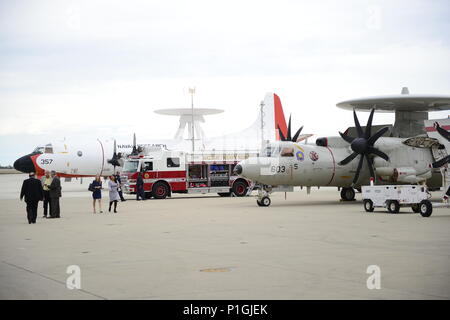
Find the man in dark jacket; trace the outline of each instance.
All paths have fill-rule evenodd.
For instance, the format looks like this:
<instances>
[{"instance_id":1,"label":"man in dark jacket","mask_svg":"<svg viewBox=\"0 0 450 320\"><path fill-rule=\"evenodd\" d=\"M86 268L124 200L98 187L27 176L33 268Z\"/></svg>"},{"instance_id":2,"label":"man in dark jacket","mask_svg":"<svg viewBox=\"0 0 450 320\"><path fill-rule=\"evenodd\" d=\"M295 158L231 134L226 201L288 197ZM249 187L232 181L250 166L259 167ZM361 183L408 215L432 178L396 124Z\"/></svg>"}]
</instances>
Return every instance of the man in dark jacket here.
<instances>
[{"instance_id":1,"label":"man in dark jacket","mask_svg":"<svg viewBox=\"0 0 450 320\"><path fill-rule=\"evenodd\" d=\"M56 176L56 172L55 171L51 171L52 182L51 183L49 187L50 203L50 218L60 218L60 210L59 199L61 196L61 186L60 179Z\"/></svg>"},{"instance_id":2,"label":"man in dark jacket","mask_svg":"<svg viewBox=\"0 0 450 320\"><path fill-rule=\"evenodd\" d=\"M29 224L35 224L36 222L38 205L39 201L43 200L43 189L40 181L35 178L35 173L31 172L28 179L24 180L22 186L20 196L20 201L24 198L27 205L26 208L27 212L27 216Z\"/></svg>"},{"instance_id":3,"label":"man in dark jacket","mask_svg":"<svg viewBox=\"0 0 450 320\"><path fill-rule=\"evenodd\" d=\"M141 172L139 172L138 175L136 182L136 200L139 201L140 199L145 200L144 183Z\"/></svg>"}]
</instances>

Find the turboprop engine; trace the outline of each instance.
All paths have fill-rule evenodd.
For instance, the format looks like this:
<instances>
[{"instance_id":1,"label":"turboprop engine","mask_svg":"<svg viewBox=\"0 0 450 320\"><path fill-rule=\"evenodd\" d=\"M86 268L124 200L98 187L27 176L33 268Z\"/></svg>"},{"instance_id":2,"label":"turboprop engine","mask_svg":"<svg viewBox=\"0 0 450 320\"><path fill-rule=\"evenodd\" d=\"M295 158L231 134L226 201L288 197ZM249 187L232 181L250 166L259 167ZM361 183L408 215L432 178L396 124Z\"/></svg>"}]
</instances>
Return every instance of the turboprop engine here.
<instances>
[{"instance_id":1,"label":"turboprop engine","mask_svg":"<svg viewBox=\"0 0 450 320\"><path fill-rule=\"evenodd\" d=\"M413 184L422 182L432 177L432 171L430 167L430 169L418 174L415 168L411 167L401 167L397 168L389 167L376 167L375 169L378 175L382 180L386 181L390 181L400 183L404 183Z\"/></svg>"}]
</instances>

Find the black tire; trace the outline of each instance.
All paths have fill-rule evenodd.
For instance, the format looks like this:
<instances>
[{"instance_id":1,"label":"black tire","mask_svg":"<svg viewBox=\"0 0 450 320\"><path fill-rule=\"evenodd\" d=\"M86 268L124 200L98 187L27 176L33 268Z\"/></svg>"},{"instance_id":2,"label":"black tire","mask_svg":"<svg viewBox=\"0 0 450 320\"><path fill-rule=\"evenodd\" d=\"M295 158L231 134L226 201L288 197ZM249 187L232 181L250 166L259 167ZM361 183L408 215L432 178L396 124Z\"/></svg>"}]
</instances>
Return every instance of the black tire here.
<instances>
[{"instance_id":1,"label":"black tire","mask_svg":"<svg viewBox=\"0 0 450 320\"><path fill-rule=\"evenodd\" d=\"M353 188L342 188L340 194L342 200L345 201L353 201L355 198L355 192Z\"/></svg>"},{"instance_id":2,"label":"black tire","mask_svg":"<svg viewBox=\"0 0 450 320\"><path fill-rule=\"evenodd\" d=\"M432 205L430 201L428 200L423 200L420 204L420 213L422 217L430 217L432 213Z\"/></svg>"},{"instance_id":3,"label":"black tire","mask_svg":"<svg viewBox=\"0 0 450 320\"><path fill-rule=\"evenodd\" d=\"M263 197L262 197L260 201L259 200L260 206L266 207L270 206L271 202L271 199L269 197L265 196Z\"/></svg>"},{"instance_id":4,"label":"black tire","mask_svg":"<svg viewBox=\"0 0 450 320\"><path fill-rule=\"evenodd\" d=\"M420 213L420 203L415 203L417 204L413 204L411 207L413 212L416 213Z\"/></svg>"},{"instance_id":5,"label":"black tire","mask_svg":"<svg viewBox=\"0 0 450 320\"><path fill-rule=\"evenodd\" d=\"M237 197L242 197L246 195L247 193L248 188L248 184L244 181L240 180L233 182L232 190L233 194Z\"/></svg>"},{"instance_id":6,"label":"black tire","mask_svg":"<svg viewBox=\"0 0 450 320\"><path fill-rule=\"evenodd\" d=\"M364 199L363 202L364 208L366 212L373 212L374 210L373 202L369 199Z\"/></svg>"},{"instance_id":7,"label":"black tire","mask_svg":"<svg viewBox=\"0 0 450 320\"><path fill-rule=\"evenodd\" d=\"M391 200L387 202L387 208L389 212L394 214L399 212L400 208L399 202L395 200Z\"/></svg>"},{"instance_id":8,"label":"black tire","mask_svg":"<svg viewBox=\"0 0 450 320\"><path fill-rule=\"evenodd\" d=\"M231 192L227 192L225 193L219 193L217 194L221 197L230 197L231 196Z\"/></svg>"},{"instance_id":9,"label":"black tire","mask_svg":"<svg viewBox=\"0 0 450 320\"><path fill-rule=\"evenodd\" d=\"M152 189L152 193L155 199L165 199L169 194L169 188L166 183L160 181L154 184Z\"/></svg>"},{"instance_id":10,"label":"black tire","mask_svg":"<svg viewBox=\"0 0 450 320\"><path fill-rule=\"evenodd\" d=\"M260 205L260 207L263 206L259 199L256 200L256 201L259 207Z\"/></svg>"},{"instance_id":11,"label":"black tire","mask_svg":"<svg viewBox=\"0 0 450 320\"><path fill-rule=\"evenodd\" d=\"M145 198L147 199L151 199L152 197L152 193L150 192L145 192Z\"/></svg>"}]
</instances>

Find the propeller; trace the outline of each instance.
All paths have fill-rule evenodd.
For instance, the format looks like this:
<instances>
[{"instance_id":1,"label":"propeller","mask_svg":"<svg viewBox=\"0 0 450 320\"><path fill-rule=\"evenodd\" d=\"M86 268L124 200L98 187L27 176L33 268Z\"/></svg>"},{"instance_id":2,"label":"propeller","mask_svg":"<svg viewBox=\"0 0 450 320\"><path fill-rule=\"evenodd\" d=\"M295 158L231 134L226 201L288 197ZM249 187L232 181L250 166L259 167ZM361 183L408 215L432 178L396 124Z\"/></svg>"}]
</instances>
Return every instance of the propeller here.
<instances>
[{"instance_id":1,"label":"propeller","mask_svg":"<svg viewBox=\"0 0 450 320\"><path fill-rule=\"evenodd\" d=\"M139 154L139 150L138 150L136 142L136 135L134 132L133 137L133 146L132 150L131 155L137 155Z\"/></svg>"},{"instance_id":2,"label":"propeller","mask_svg":"<svg viewBox=\"0 0 450 320\"><path fill-rule=\"evenodd\" d=\"M109 161L108 159L108 163L112 164L114 168L114 172L115 174L115 170L116 166L121 166L119 160L121 157L121 153L117 154L117 148L116 141L114 138L114 149L112 158Z\"/></svg>"},{"instance_id":3,"label":"propeller","mask_svg":"<svg viewBox=\"0 0 450 320\"><path fill-rule=\"evenodd\" d=\"M450 132L449 132L441 127L436 121L434 124L434 126L439 134L444 138L449 141L450 141ZM449 162L450 162L450 155L447 156L437 161L432 164L433 168L437 168L441 167Z\"/></svg>"},{"instance_id":4,"label":"propeller","mask_svg":"<svg viewBox=\"0 0 450 320\"><path fill-rule=\"evenodd\" d=\"M384 127L377 131L375 134L371 135L372 124L373 116L375 109L372 109L364 132L357 117L355 110L353 110L353 115L358 137L351 137L344 133L339 132L342 139L349 143L353 153L338 163L341 165L345 165L349 163L358 156L360 157L356 172L353 181L353 186L357 183L363 164L365 157L369 168L371 177L375 177L371 155L375 155L380 157L387 161L389 160L389 157L383 152L374 147L374 143L390 128Z\"/></svg>"},{"instance_id":5,"label":"propeller","mask_svg":"<svg viewBox=\"0 0 450 320\"><path fill-rule=\"evenodd\" d=\"M290 115L288 124L287 133L287 137L284 136L281 129L280 128L278 124L278 129L280 136L281 141L288 141L297 142L297 140L303 128L303 126L300 127L297 131L293 137L291 137L291 115Z\"/></svg>"}]
</instances>

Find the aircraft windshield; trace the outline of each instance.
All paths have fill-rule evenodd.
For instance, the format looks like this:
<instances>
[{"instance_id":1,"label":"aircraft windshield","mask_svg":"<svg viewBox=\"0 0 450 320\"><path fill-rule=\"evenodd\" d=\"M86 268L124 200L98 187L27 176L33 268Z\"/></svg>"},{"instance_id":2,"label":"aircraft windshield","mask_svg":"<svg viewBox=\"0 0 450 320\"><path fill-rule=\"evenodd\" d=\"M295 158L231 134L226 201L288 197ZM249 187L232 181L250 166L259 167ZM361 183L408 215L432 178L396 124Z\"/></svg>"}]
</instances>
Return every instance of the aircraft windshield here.
<instances>
[{"instance_id":1,"label":"aircraft windshield","mask_svg":"<svg viewBox=\"0 0 450 320\"><path fill-rule=\"evenodd\" d=\"M126 161L124 164L124 166L122 172L136 172L138 168L139 162L137 161Z\"/></svg>"},{"instance_id":2,"label":"aircraft windshield","mask_svg":"<svg viewBox=\"0 0 450 320\"><path fill-rule=\"evenodd\" d=\"M43 154L44 152L44 147L36 147L32 153L36 154L35 153Z\"/></svg>"},{"instance_id":3,"label":"aircraft windshield","mask_svg":"<svg viewBox=\"0 0 450 320\"><path fill-rule=\"evenodd\" d=\"M269 146L265 148L262 154L262 156L267 157L279 157L280 153L280 149L279 146Z\"/></svg>"},{"instance_id":4,"label":"aircraft windshield","mask_svg":"<svg viewBox=\"0 0 450 320\"><path fill-rule=\"evenodd\" d=\"M53 148L52 144L48 144L45 146L44 153L49 154L53 154Z\"/></svg>"}]
</instances>

